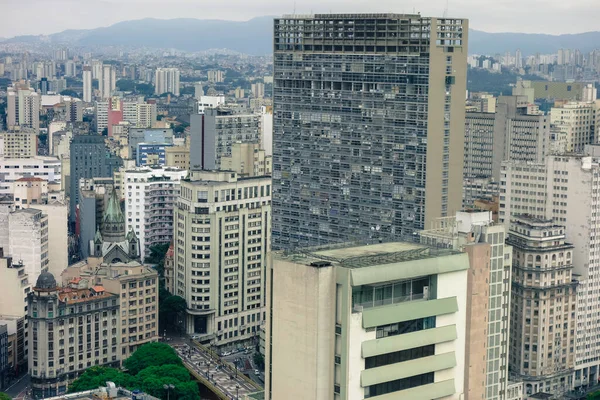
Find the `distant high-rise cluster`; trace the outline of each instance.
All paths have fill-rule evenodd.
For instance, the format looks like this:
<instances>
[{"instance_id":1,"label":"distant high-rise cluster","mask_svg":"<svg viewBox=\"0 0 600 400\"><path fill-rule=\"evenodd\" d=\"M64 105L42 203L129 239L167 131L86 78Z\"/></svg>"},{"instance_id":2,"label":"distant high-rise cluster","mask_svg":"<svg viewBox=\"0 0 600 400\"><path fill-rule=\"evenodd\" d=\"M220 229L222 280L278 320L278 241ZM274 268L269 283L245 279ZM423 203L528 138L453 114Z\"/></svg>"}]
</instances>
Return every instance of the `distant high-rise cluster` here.
<instances>
[{"instance_id":1,"label":"distant high-rise cluster","mask_svg":"<svg viewBox=\"0 0 600 400\"><path fill-rule=\"evenodd\" d=\"M180 92L180 71L176 68L157 68L155 76L155 94L159 95L165 93L171 93L176 96L179 96Z\"/></svg>"}]
</instances>

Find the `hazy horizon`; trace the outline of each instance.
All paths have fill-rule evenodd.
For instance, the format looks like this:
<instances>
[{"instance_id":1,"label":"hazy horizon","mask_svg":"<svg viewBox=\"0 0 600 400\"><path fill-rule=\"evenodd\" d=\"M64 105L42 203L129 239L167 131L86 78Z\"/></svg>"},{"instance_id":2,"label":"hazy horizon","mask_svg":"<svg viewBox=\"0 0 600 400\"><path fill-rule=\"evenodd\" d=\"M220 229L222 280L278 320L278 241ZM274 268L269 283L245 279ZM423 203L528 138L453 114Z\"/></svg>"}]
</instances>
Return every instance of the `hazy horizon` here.
<instances>
[{"instance_id":1,"label":"hazy horizon","mask_svg":"<svg viewBox=\"0 0 600 400\"><path fill-rule=\"evenodd\" d=\"M518 0L451 0L431 0L424 5L417 0L407 0L401 7L393 0L380 0L376 5L366 0L355 0L350 3L343 0L305 1L300 4L292 0L285 2L274 2L270 0L256 0L250 4L241 0L231 0L225 4L204 1L186 0L171 0L167 3L157 0L101 0L89 3L84 0L0 0L0 14L13 16L13 18L4 18L0 28L0 37L8 38L24 35L48 35L70 29L92 29L109 26L119 22L149 18L164 19L189 18L246 21L257 17L295 13L299 14L364 12L377 13L406 13L419 12L423 15L442 16L448 3L448 16L458 18L468 18L472 29L493 33L501 32L557 34L574 34L600 30L595 17L600 11L600 3L592 0L572 0L568 3L561 0L532 0L525 2ZM35 9L43 11L44 19L29 20L15 17L21 15L36 15Z\"/></svg>"}]
</instances>

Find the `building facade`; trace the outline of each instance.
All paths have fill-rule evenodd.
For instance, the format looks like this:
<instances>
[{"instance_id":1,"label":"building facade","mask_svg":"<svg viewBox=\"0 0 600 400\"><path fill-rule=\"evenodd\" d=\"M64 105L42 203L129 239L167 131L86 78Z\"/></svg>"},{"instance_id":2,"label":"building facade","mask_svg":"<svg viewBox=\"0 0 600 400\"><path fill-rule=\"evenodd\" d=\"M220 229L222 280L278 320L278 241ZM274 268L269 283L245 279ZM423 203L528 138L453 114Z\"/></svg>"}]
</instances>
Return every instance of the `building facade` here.
<instances>
[{"instance_id":1,"label":"building facade","mask_svg":"<svg viewBox=\"0 0 600 400\"><path fill-rule=\"evenodd\" d=\"M516 216L512 220L507 243L513 246L513 276L511 314L510 369L517 379L524 381L524 389L526 396L541 392L560 396L572 388L575 359L576 290L577 282L572 279L573 263L573 245L565 242L565 227L554 224L551 220L544 220L523 216Z\"/></svg>"},{"instance_id":2,"label":"building facade","mask_svg":"<svg viewBox=\"0 0 600 400\"><path fill-rule=\"evenodd\" d=\"M465 112L464 97L466 86L468 23L466 19L429 18L420 15L384 14L318 14L307 16L288 15L274 20L273 149L273 248L286 249L368 238L373 228L386 238L411 237L434 219L451 214L461 208ZM407 32L412 32L412 43L406 44ZM377 38L377 43L369 43L370 38Z\"/></svg>"},{"instance_id":3,"label":"building facade","mask_svg":"<svg viewBox=\"0 0 600 400\"><path fill-rule=\"evenodd\" d=\"M265 291L264 277L266 256L270 248L271 192L271 177L239 178L236 173L192 170L189 178L181 181L180 194L174 214L174 230L175 286L173 294L183 297L187 302L186 332L199 335L201 341L219 346L232 346L237 342L256 340L261 323L264 319Z\"/></svg>"},{"instance_id":4,"label":"building facade","mask_svg":"<svg viewBox=\"0 0 600 400\"><path fill-rule=\"evenodd\" d=\"M200 114L191 116L190 139L190 166L210 170L221 169L221 158L225 156L231 156L232 147L235 142L248 143L261 143L262 128L261 127L262 119L260 114L238 114L227 108L222 107L218 108L207 108Z\"/></svg>"},{"instance_id":5,"label":"building facade","mask_svg":"<svg viewBox=\"0 0 600 400\"><path fill-rule=\"evenodd\" d=\"M152 246L171 242L173 235L173 221L174 209L180 193L180 181L186 177L188 171L175 168L138 168L125 170L124 181L126 231L133 229L140 241L140 251L142 261L149 254Z\"/></svg>"},{"instance_id":6,"label":"building facade","mask_svg":"<svg viewBox=\"0 0 600 400\"><path fill-rule=\"evenodd\" d=\"M118 353L119 323L119 297L109 293L99 284L90 289L59 288L52 274L44 273L38 277L34 290L28 294L28 335L30 339L29 366L33 396L39 398L58 396L67 393L69 383L75 379L88 368L99 365L120 367L120 358Z\"/></svg>"},{"instance_id":7,"label":"building facade","mask_svg":"<svg viewBox=\"0 0 600 400\"><path fill-rule=\"evenodd\" d=\"M179 69L175 68L157 68L155 75L155 94L158 95L169 92L178 97L180 93L179 85L180 87L180 73Z\"/></svg>"},{"instance_id":8,"label":"building facade","mask_svg":"<svg viewBox=\"0 0 600 400\"><path fill-rule=\"evenodd\" d=\"M2 168L0 175L0 195L14 194L15 182L22 178L39 178L49 182L54 182L61 184L62 179L61 174L62 169L61 162L58 158L54 157L39 156L23 159L16 159L0 158L0 165Z\"/></svg>"},{"instance_id":9,"label":"building facade","mask_svg":"<svg viewBox=\"0 0 600 400\"><path fill-rule=\"evenodd\" d=\"M3 144L3 156L7 158L31 158L37 156L37 133L34 131L26 128L20 130L9 132L0 132L0 140Z\"/></svg>"},{"instance_id":10,"label":"building facade","mask_svg":"<svg viewBox=\"0 0 600 400\"><path fill-rule=\"evenodd\" d=\"M8 218L9 244L8 252L14 259L17 263L22 262L25 266L25 271L31 280L35 280L43 272L48 271L49 264L48 231L48 216L38 209L30 208L12 211Z\"/></svg>"},{"instance_id":11,"label":"building facade","mask_svg":"<svg viewBox=\"0 0 600 400\"><path fill-rule=\"evenodd\" d=\"M366 246L308 248L295 253L273 253L267 273L267 299L265 399L352 399L375 398L425 399L433 398L464 399L467 292L467 282L470 263L468 255L452 250L436 250L414 244L393 242ZM480 314L475 324L482 324L486 314Z\"/></svg>"}]
</instances>

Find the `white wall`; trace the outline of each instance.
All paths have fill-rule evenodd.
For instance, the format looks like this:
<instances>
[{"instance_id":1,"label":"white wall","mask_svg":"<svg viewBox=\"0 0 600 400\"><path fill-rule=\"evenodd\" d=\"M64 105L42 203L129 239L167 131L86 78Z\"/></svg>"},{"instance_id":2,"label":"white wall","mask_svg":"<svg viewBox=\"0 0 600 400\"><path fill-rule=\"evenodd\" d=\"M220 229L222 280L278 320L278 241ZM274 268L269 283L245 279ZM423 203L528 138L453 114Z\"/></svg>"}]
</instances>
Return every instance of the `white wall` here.
<instances>
[{"instance_id":1,"label":"white wall","mask_svg":"<svg viewBox=\"0 0 600 400\"><path fill-rule=\"evenodd\" d=\"M349 318L348 335L349 346L348 359L348 385L347 400L364 400L365 389L361 385L361 373L365 368L365 362L361 350L363 342L376 339L376 330L372 330L371 332L367 332L362 326L363 313L351 313Z\"/></svg>"}]
</instances>

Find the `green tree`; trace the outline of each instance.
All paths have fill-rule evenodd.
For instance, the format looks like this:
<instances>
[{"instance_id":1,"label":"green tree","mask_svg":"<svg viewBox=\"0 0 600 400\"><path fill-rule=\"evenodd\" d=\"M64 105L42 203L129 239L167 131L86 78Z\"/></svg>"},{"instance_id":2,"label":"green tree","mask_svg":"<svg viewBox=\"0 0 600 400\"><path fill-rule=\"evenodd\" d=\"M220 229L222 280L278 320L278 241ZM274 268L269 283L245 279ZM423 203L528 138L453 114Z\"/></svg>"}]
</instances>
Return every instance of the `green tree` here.
<instances>
[{"instance_id":1,"label":"green tree","mask_svg":"<svg viewBox=\"0 0 600 400\"><path fill-rule=\"evenodd\" d=\"M160 276L164 276L164 260L167 252L170 246L170 243L164 243L156 245L150 247L150 254L145 258L145 262L150 264L154 264Z\"/></svg>"},{"instance_id":2,"label":"green tree","mask_svg":"<svg viewBox=\"0 0 600 400\"><path fill-rule=\"evenodd\" d=\"M154 365L146 368L139 372L136 377L141 383L145 380L154 376L158 376L171 378L181 382L186 382L190 380L190 376L188 370L181 365L168 364L164 365Z\"/></svg>"},{"instance_id":3,"label":"green tree","mask_svg":"<svg viewBox=\"0 0 600 400\"><path fill-rule=\"evenodd\" d=\"M67 89L60 92L60 94L64 96L78 97L79 96L77 92L73 90Z\"/></svg>"},{"instance_id":4,"label":"green tree","mask_svg":"<svg viewBox=\"0 0 600 400\"><path fill-rule=\"evenodd\" d=\"M181 360L173 349L169 345L162 343L147 343L136 350L124 363L125 367L131 375L136 375L144 369L153 366L158 366L171 364L176 365L183 365Z\"/></svg>"},{"instance_id":5,"label":"green tree","mask_svg":"<svg viewBox=\"0 0 600 400\"><path fill-rule=\"evenodd\" d=\"M195 87L193 86L186 86L180 90L180 95L189 94L193 95L194 93L195 95Z\"/></svg>"},{"instance_id":6,"label":"green tree","mask_svg":"<svg viewBox=\"0 0 600 400\"><path fill-rule=\"evenodd\" d=\"M7 394L3 392L0 392L0 400L11 400L12 398Z\"/></svg>"},{"instance_id":7,"label":"green tree","mask_svg":"<svg viewBox=\"0 0 600 400\"><path fill-rule=\"evenodd\" d=\"M262 354L258 352L256 352L253 357L254 361L254 362L259 369L263 370L265 365L264 362L264 358Z\"/></svg>"},{"instance_id":8,"label":"green tree","mask_svg":"<svg viewBox=\"0 0 600 400\"><path fill-rule=\"evenodd\" d=\"M116 87L121 91L130 92L135 91L135 83L133 80L127 79L121 79L116 82Z\"/></svg>"},{"instance_id":9,"label":"green tree","mask_svg":"<svg viewBox=\"0 0 600 400\"><path fill-rule=\"evenodd\" d=\"M96 366L89 368L77 379L69 386L69 392L75 392L95 389L101 386L106 386L106 382L109 381L114 382L117 386L130 387L135 386L135 378L129 375L124 373L118 369L100 366Z\"/></svg>"},{"instance_id":10,"label":"green tree","mask_svg":"<svg viewBox=\"0 0 600 400\"><path fill-rule=\"evenodd\" d=\"M136 89L137 93L147 96L152 96L154 93L155 89L153 85L149 84L141 83L143 84L138 84L136 85Z\"/></svg>"}]
</instances>

